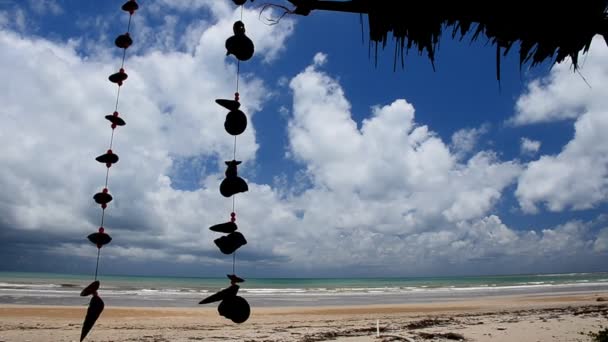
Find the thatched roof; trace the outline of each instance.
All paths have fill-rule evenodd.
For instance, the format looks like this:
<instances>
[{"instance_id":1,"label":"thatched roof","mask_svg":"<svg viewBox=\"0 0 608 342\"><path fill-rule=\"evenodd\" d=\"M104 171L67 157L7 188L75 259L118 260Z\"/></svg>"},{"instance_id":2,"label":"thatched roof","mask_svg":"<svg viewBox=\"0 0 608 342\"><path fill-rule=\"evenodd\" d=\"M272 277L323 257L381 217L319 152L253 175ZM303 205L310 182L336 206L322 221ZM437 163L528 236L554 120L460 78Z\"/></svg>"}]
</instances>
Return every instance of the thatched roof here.
<instances>
[{"instance_id":1,"label":"thatched roof","mask_svg":"<svg viewBox=\"0 0 608 342\"><path fill-rule=\"evenodd\" d=\"M555 1L551 0L496 0L474 1L468 0L432 1L381 0L324 1L318 0L287 0L297 7L291 13L306 15L315 10L326 10L367 14L369 21L369 40L385 48L391 31L395 41L396 62L398 51L403 64L403 53L413 48L428 55L429 59L434 63L436 48L441 34L446 31L454 37L462 39L469 33L472 41L485 36L497 49L497 77L500 78L500 55L506 55L515 44L519 43L520 64L531 62L532 66L548 60L561 63L567 56L571 57L574 67L578 67L578 54L582 51L587 52L593 37L597 34L602 34L608 45L608 18L607 14L608 0Z\"/></svg>"}]
</instances>

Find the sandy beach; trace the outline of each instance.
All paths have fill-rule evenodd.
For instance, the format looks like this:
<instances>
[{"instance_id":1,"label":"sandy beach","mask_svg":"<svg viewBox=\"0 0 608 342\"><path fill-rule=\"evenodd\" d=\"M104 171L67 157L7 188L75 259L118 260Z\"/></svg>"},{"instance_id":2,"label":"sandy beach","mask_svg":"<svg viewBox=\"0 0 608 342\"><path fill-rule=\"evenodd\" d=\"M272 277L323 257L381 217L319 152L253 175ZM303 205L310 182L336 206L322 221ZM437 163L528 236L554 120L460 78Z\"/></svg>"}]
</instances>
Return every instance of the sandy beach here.
<instances>
[{"instance_id":1,"label":"sandy beach","mask_svg":"<svg viewBox=\"0 0 608 342\"><path fill-rule=\"evenodd\" d=\"M275 308L253 308L251 319L244 324L236 325L218 315L215 307L171 308L147 308L107 307L86 341L138 341L155 342L198 341L340 341L344 342L391 341L590 341L586 333L608 326L608 302L602 301L608 293L591 293L494 297L424 304ZM58 341L77 341L86 307L2 305L0 309L0 342L19 341L39 342ZM378 321L380 329L380 338L376 338Z\"/></svg>"}]
</instances>

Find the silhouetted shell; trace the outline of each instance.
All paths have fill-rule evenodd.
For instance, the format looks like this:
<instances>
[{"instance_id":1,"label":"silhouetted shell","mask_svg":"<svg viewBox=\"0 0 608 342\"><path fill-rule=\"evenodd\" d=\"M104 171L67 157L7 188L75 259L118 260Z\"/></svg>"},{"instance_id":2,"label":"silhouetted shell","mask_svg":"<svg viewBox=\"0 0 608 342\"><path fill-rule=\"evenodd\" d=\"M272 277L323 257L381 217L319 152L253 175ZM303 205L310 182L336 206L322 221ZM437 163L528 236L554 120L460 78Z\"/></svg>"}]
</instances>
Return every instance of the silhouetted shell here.
<instances>
[{"instance_id":1,"label":"silhouetted shell","mask_svg":"<svg viewBox=\"0 0 608 342\"><path fill-rule=\"evenodd\" d=\"M234 22L233 29L234 35L227 39L225 45L227 51L227 55L233 54L238 59L241 61L247 61L253 56L254 52L254 45L252 41L245 35L245 25L240 21Z\"/></svg>"},{"instance_id":2,"label":"silhouetted shell","mask_svg":"<svg viewBox=\"0 0 608 342\"><path fill-rule=\"evenodd\" d=\"M123 10L131 13L137 10L139 7L136 1L132 0L129 0L121 7L122 9Z\"/></svg>"},{"instance_id":3,"label":"silhouetted shell","mask_svg":"<svg viewBox=\"0 0 608 342\"><path fill-rule=\"evenodd\" d=\"M241 164L243 162L239 161L234 160L230 161L225 161L226 166L227 164L227 169L225 172L225 176L229 178L232 177L237 177L238 175L238 170L237 166Z\"/></svg>"},{"instance_id":4,"label":"silhouetted shell","mask_svg":"<svg viewBox=\"0 0 608 342\"><path fill-rule=\"evenodd\" d=\"M126 125L126 122L121 118L117 116L113 115L106 115L105 118L113 124L117 125L118 126L122 126Z\"/></svg>"},{"instance_id":5,"label":"silhouetted shell","mask_svg":"<svg viewBox=\"0 0 608 342\"><path fill-rule=\"evenodd\" d=\"M90 302L85 318L82 328L80 340L82 342L90 331L101 314L105 306L103 300L97 296L93 296Z\"/></svg>"},{"instance_id":6,"label":"silhouetted shell","mask_svg":"<svg viewBox=\"0 0 608 342\"><path fill-rule=\"evenodd\" d=\"M216 103L230 111L238 110L240 108L240 104L238 101L226 99L215 99Z\"/></svg>"},{"instance_id":7,"label":"silhouetted shell","mask_svg":"<svg viewBox=\"0 0 608 342\"><path fill-rule=\"evenodd\" d=\"M128 32L124 34L120 35L116 38L115 43L116 46L120 48L126 49L132 45L133 41Z\"/></svg>"},{"instance_id":8,"label":"silhouetted shell","mask_svg":"<svg viewBox=\"0 0 608 342\"><path fill-rule=\"evenodd\" d=\"M118 85L122 85L122 84L128 77L128 75L124 72L118 72L116 73L111 75L107 78L111 81L110 82L118 84Z\"/></svg>"},{"instance_id":9,"label":"silhouetted shell","mask_svg":"<svg viewBox=\"0 0 608 342\"><path fill-rule=\"evenodd\" d=\"M231 285L231 286L216 293L206 298L200 302L198 303L201 304L207 304L219 301L221 301L227 298L233 297L237 295L239 289L239 285Z\"/></svg>"},{"instance_id":10,"label":"silhouetted shell","mask_svg":"<svg viewBox=\"0 0 608 342\"><path fill-rule=\"evenodd\" d=\"M118 162L119 158L117 154L111 153L107 153L97 157L96 160L101 163L108 164L114 164Z\"/></svg>"},{"instance_id":11,"label":"silhouetted shell","mask_svg":"<svg viewBox=\"0 0 608 342\"><path fill-rule=\"evenodd\" d=\"M237 230L238 228L235 222L227 222L223 223L212 226L209 229L212 231L223 233L231 233Z\"/></svg>"},{"instance_id":12,"label":"silhouetted shell","mask_svg":"<svg viewBox=\"0 0 608 342\"><path fill-rule=\"evenodd\" d=\"M226 299L222 301L218 307L218 311L220 315L232 320L235 323L239 324L245 322L249 318L250 314L250 307L247 301L243 298L239 296L234 296Z\"/></svg>"},{"instance_id":13,"label":"silhouetted shell","mask_svg":"<svg viewBox=\"0 0 608 342\"><path fill-rule=\"evenodd\" d=\"M231 283L241 283L245 281L244 279L237 276L233 274L231 274L226 276L230 279Z\"/></svg>"},{"instance_id":14,"label":"silhouetted shell","mask_svg":"<svg viewBox=\"0 0 608 342\"><path fill-rule=\"evenodd\" d=\"M239 248L247 243L247 242L243 235L239 232L233 232L226 236L223 236L213 241L218 247L222 253L227 254L231 254Z\"/></svg>"},{"instance_id":15,"label":"silhouetted shell","mask_svg":"<svg viewBox=\"0 0 608 342\"><path fill-rule=\"evenodd\" d=\"M240 6L246 3L247 0L233 0L233 1L236 5Z\"/></svg>"},{"instance_id":16,"label":"silhouetted shell","mask_svg":"<svg viewBox=\"0 0 608 342\"><path fill-rule=\"evenodd\" d=\"M80 296L84 297L95 294L98 290L100 286L100 282L97 280L93 282L84 289L81 291Z\"/></svg>"},{"instance_id":17,"label":"silhouetted shell","mask_svg":"<svg viewBox=\"0 0 608 342\"><path fill-rule=\"evenodd\" d=\"M233 110L227 114L224 125L226 132L234 136L242 134L246 130L247 124L247 117L242 111L238 110Z\"/></svg>"},{"instance_id":18,"label":"silhouetted shell","mask_svg":"<svg viewBox=\"0 0 608 342\"><path fill-rule=\"evenodd\" d=\"M97 233L90 234L87 238L94 244L98 246L102 246L107 244L111 242L113 240L112 239L109 235L105 233L101 233L97 232Z\"/></svg>"},{"instance_id":19,"label":"silhouetted shell","mask_svg":"<svg viewBox=\"0 0 608 342\"><path fill-rule=\"evenodd\" d=\"M230 197L238 193L247 192L248 190L248 186L244 179L240 177L229 177L231 178L226 178L221 182L220 187L220 193L225 197Z\"/></svg>"},{"instance_id":20,"label":"silhouetted shell","mask_svg":"<svg viewBox=\"0 0 608 342\"><path fill-rule=\"evenodd\" d=\"M110 194L102 192L98 193L96 193L93 198L94 198L95 202L99 204L106 204L112 201L113 198L112 197Z\"/></svg>"}]
</instances>

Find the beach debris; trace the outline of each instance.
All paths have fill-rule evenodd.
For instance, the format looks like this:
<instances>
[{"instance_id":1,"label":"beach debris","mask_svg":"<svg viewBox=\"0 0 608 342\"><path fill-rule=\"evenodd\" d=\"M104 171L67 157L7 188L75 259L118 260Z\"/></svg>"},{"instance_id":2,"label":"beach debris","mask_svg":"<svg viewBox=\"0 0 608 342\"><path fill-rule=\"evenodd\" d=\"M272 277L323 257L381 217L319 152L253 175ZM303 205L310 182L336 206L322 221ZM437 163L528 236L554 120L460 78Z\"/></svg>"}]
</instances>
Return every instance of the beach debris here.
<instances>
[{"instance_id":1,"label":"beach debris","mask_svg":"<svg viewBox=\"0 0 608 342\"><path fill-rule=\"evenodd\" d=\"M420 320L411 322L405 325L405 329L422 329L431 327L436 326L446 326L455 322L454 318L428 318Z\"/></svg>"},{"instance_id":2,"label":"beach debris","mask_svg":"<svg viewBox=\"0 0 608 342\"><path fill-rule=\"evenodd\" d=\"M209 228L210 230L215 232L226 233L228 234L234 232L238 229L236 223L232 222L227 222L225 223L217 224Z\"/></svg>"},{"instance_id":3,"label":"beach debris","mask_svg":"<svg viewBox=\"0 0 608 342\"><path fill-rule=\"evenodd\" d=\"M595 300L598 302L604 302L608 301L608 298L603 297L599 297Z\"/></svg>"},{"instance_id":4,"label":"beach debris","mask_svg":"<svg viewBox=\"0 0 608 342\"><path fill-rule=\"evenodd\" d=\"M125 121L120 117L118 112L120 88L119 87L114 104L114 112L110 115L106 115L105 119L110 121L112 131L109 146L106 153L95 158L100 163L105 164L107 169L105 179L105 185L101 192L96 193L93 198L96 203L101 205L100 225L98 231L87 236L88 240L97 247L97 254L94 281L81 291L80 296L84 297L92 295L85 317L82 327L80 341L84 340L93 327L103 311L105 306L103 300L99 297L98 292L100 288L100 282L98 279L100 255L102 247L110 243L112 239L105 231L104 224L104 220L106 213L107 204L113 200L108 190L108 184L110 167L119 161L119 157L112 150L116 127L126 125ZM124 70L126 51L133 43L130 32L132 16L139 7L138 3L134 0L128 0L122 7L123 10L129 13L129 20L127 26L127 32L117 37L114 42L116 46L124 50L122 56L121 66L118 72L109 76L108 79L120 87L128 77Z\"/></svg>"},{"instance_id":5,"label":"beach debris","mask_svg":"<svg viewBox=\"0 0 608 342\"><path fill-rule=\"evenodd\" d=\"M233 31L234 35L230 37L226 40L225 46L227 50L227 55L233 55L240 61L247 61L253 56L254 52L254 45L252 41L245 35L245 24L241 21L236 21L233 25Z\"/></svg>"},{"instance_id":6,"label":"beach debris","mask_svg":"<svg viewBox=\"0 0 608 342\"><path fill-rule=\"evenodd\" d=\"M220 250L223 253L228 255L234 253L238 249L247 243L247 242L243 235L239 232L233 232L226 236L223 236L213 241Z\"/></svg>"},{"instance_id":7,"label":"beach debris","mask_svg":"<svg viewBox=\"0 0 608 342\"><path fill-rule=\"evenodd\" d=\"M242 178L238 176L237 165L241 164L241 161L231 160L233 161L226 161L227 169L225 173L226 178L221 182L220 187L220 193L225 197L230 197L238 193L244 192L248 192L248 185Z\"/></svg>"},{"instance_id":8,"label":"beach debris","mask_svg":"<svg viewBox=\"0 0 608 342\"><path fill-rule=\"evenodd\" d=\"M444 333L433 333L421 332L417 335L424 339L435 340L440 338L450 340L460 341L464 341L466 339L465 338L462 334L450 332Z\"/></svg>"},{"instance_id":9,"label":"beach debris","mask_svg":"<svg viewBox=\"0 0 608 342\"><path fill-rule=\"evenodd\" d=\"M104 309L105 305L102 299L98 295L94 294L89 304L83 325L82 327L80 341L82 342L93 327L96 322L100 316Z\"/></svg>"}]
</instances>

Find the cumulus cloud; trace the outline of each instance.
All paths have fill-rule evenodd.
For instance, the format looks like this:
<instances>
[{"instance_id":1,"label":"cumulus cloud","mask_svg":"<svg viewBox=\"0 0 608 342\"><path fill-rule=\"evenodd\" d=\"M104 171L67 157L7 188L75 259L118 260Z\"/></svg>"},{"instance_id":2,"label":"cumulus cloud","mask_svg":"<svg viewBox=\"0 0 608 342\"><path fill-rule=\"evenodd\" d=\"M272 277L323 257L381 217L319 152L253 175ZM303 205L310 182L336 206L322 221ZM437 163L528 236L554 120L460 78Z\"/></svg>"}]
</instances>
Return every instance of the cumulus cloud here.
<instances>
[{"instance_id":1,"label":"cumulus cloud","mask_svg":"<svg viewBox=\"0 0 608 342\"><path fill-rule=\"evenodd\" d=\"M533 140L522 136L521 141L520 150L522 155L532 155L537 154L539 150L541 145L541 141Z\"/></svg>"},{"instance_id":2,"label":"cumulus cloud","mask_svg":"<svg viewBox=\"0 0 608 342\"><path fill-rule=\"evenodd\" d=\"M567 75L565 66L557 66L545 82L533 81L538 87L518 100L518 107L521 112L512 119L521 124L552 120L566 112L573 114L568 117L576 117L574 137L563 148L561 152L555 155L544 155L529 164L519 179L516 194L522 209L526 212L538 212L538 204L544 204L550 211L560 211L568 209L579 210L592 208L606 201L608 197L608 137L605 133L608 128L608 94L605 87L599 85L608 82L608 65L605 61L608 51L603 41L595 39L586 61L584 71L589 77L591 89L574 74ZM541 113L542 120L531 119L520 113Z\"/></svg>"},{"instance_id":3,"label":"cumulus cloud","mask_svg":"<svg viewBox=\"0 0 608 342\"><path fill-rule=\"evenodd\" d=\"M452 135L451 142L451 148L459 159L463 158L475 149L481 136L487 133L490 125L485 124L478 128L461 129L457 131Z\"/></svg>"},{"instance_id":4,"label":"cumulus cloud","mask_svg":"<svg viewBox=\"0 0 608 342\"><path fill-rule=\"evenodd\" d=\"M318 53L311 64L288 82L293 93L293 105L283 113L288 117L288 155L302 166L296 177L307 177L294 187L278 177L273 186L249 181L250 192L237 196L237 223L249 242L237 253L243 273L302 275L398 275L463 270L471 265L491 271L525 255L530 271L544 260L583 254L601 250L601 238L590 236L588 225L575 221L551 229L519 231L505 225L493 209L523 170L518 162L501 160L494 151L469 149L464 157L416 118L415 106L403 99L371 107L369 117L359 124L352 119L349 102L336 78L321 69L329 57ZM126 65L129 78L122 90L120 110L128 125L117 131L114 150L122 158L110 171L110 191L115 197L107 212L106 227L115 240L103 250L105 271L112 272L132 264L165 265L166 272L189 268L189 274L227 267L231 259L220 254L212 241L219 236L207 230L208 226L227 220L233 202L220 196L218 186L223 176L223 160L232 153L232 139L222 129L225 111L212 100L233 94L235 65L224 58L223 42L237 13L233 7L216 6L209 22L199 22L182 50L168 51L177 40L153 39L143 26L139 36L159 49L131 49ZM57 43L0 30L0 72L13 81L0 85L1 143L4 149L0 180L0 255L0 263L22 264L36 260L55 268L59 259L70 269L95 256L95 250L84 238L98 227L100 211L90 197L102 187L106 169L92 159L105 151L110 131L103 116L111 112L116 88L104 80L117 69L118 58L89 49L79 55L79 42ZM261 31L256 59L264 61L277 57L290 32L274 30L256 20L246 20L253 39ZM266 101L266 83L251 71L241 82L241 98L246 114L256 116ZM244 161L240 171L244 178L257 153L256 128L251 119L247 132L239 137L238 158ZM190 160L205 162L191 191L175 187L175 170L188 165ZM179 12L191 6L208 9L210 1L194 0L173 2L157 1L152 5ZM178 36L185 28L160 27L158 37ZM258 15L245 10L246 18Z\"/></svg>"}]
</instances>

